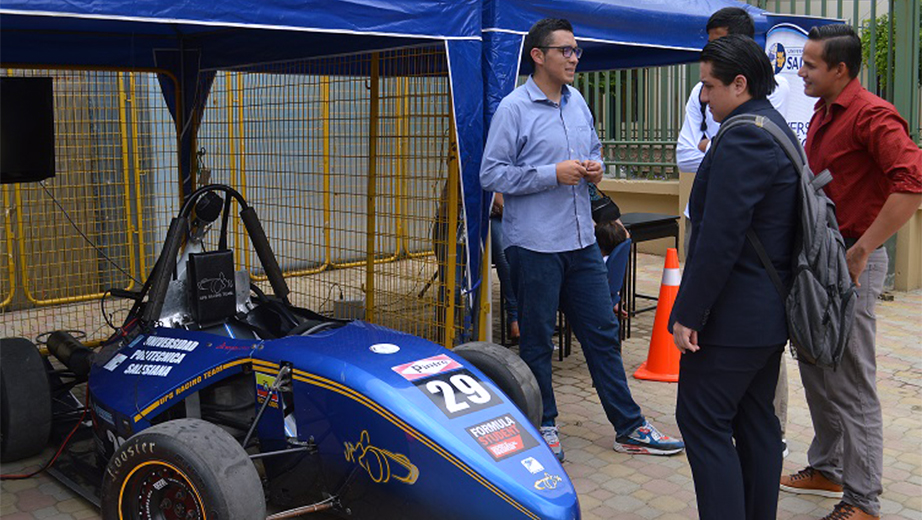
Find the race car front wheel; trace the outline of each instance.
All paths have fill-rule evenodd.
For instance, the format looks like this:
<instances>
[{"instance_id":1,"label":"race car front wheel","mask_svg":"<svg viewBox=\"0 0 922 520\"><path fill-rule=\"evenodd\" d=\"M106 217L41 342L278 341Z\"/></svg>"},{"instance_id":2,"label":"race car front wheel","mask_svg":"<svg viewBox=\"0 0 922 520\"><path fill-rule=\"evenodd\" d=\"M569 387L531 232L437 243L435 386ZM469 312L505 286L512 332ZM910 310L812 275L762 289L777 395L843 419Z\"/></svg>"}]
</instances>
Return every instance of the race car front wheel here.
<instances>
[{"instance_id":1,"label":"race car front wheel","mask_svg":"<svg viewBox=\"0 0 922 520\"><path fill-rule=\"evenodd\" d=\"M264 519L266 515L265 497L259 475L243 448L231 435L216 425L197 419L177 419L154 426L131 437L118 448L106 467L101 494L102 517L107 519L134 520L205 520Z\"/></svg>"},{"instance_id":2,"label":"race car front wheel","mask_svg":"<svg viewBox=\"0 0 922 520\"><path fill-rule=\"evenodd\" d=\"M540 392L536 379L530 369L520 357L508 349L492 343L484 342L470 342L458 346L452 351L472 364L494 382L514 403L526 416L535 427L539 426L541 419L543 408Z\"/></svg>"},{"instance_id":3,"label":"race car front wheel","mask_svg":"<svg viewBox=\"0 0 922 520\"><path fill-rule=\"evenodd\" d=\"M42 451L49 439L52 421L51 398L50 386L44 361L35 345L24 338L5 338L0 341L0 446L0 458L5 462L10 462L34 455Z\"/></svg>"}]
</instances>

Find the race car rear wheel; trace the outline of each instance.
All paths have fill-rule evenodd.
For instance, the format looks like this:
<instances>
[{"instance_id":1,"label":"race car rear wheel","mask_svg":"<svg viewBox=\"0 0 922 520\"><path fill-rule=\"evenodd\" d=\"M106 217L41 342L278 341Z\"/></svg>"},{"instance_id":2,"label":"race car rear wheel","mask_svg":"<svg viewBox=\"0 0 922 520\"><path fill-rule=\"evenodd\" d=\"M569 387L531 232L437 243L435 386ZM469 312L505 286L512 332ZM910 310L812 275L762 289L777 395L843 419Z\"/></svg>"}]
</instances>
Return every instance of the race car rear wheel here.
<instances>
[{"instance_id":1,"label":"race car rear wheel","mask_svg":"<svg viewBox=\"0 0 922 520\"><path fill-rule=\"evenodd\" d=\"M541 419L543 408L540 392L536 379L530 369L520 357L508 349L492 343L484 342L469 342L456 347L453 351L472 364L490 378L514 403L526 416L535 427L539 426Z\"/></svg>"},{"instance_id":2,"label":"race car rear wheel","mask_svg":"<svg viewBox=\"0 0 922 520\"><path fill-rule=\"evenodd\" d=\"M228 433L216 425L197 419L177 419L154 426L131 437L118 448L107 466L103 481L101 500L103 518L142 520L201 520L264 519L266 515L265 497L261 481L255 467L240 444Z\"/></svg>"},{"instance_id":3,"label":"race car rear wheel","mask_svg":"<svg viewBox=\"0 0 922 520\"><path fill-rule=\"evenodd\" d=\"M37 348L32 342L22 338L5 338L0 341L0 446L0 457L5 462L10 462L34 455L42 451L48 442L51 428L52 416L50 386L45 365Z\"/></svg>"}]
</instances>

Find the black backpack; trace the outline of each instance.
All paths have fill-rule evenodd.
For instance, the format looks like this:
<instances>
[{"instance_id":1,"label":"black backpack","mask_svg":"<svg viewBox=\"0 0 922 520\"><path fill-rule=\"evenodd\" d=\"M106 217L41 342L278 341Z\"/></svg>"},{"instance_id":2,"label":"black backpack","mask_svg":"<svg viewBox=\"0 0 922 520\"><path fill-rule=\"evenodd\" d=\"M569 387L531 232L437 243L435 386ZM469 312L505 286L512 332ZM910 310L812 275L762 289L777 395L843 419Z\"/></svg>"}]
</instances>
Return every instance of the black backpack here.
<instances>
[{"instance_id":1,"label":"black backpack","mask_svg":"<svg viewBox=\"0 0 922 520\"><path fill-rule=\"evenodd\" d=\"M788 290L784 287L761 242L750 227L747 237L759 256L784 302L793 352L798 360L813 365L835 369L842 357L854 322L857 293L855 285L851 279L846 261L846 248L837 223L834 204L822 188L832 180L832 175L827 169L815 176L810 169L802 147L793 143L783 131L768 118L751 114L740 114L723 122L712 146L716 146L722 134L737 126L754 125L768 132L781 147L800 174L798 190L799 227L797 231L792 259L793 284Z\"/></svg>"}]
</instances>

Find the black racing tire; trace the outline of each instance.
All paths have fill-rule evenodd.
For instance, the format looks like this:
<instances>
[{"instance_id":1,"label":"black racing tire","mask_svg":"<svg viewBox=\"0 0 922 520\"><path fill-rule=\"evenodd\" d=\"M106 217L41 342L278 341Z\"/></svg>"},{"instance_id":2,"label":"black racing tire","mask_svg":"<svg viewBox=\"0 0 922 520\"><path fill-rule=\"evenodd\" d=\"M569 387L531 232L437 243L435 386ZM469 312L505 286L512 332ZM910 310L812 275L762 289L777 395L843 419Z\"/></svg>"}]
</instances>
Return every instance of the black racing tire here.
<instances>
[{"instance_id":1,"label":"black racing tire","mask_svg":"<svg viewBox=\"0 0 922 520\"><path fill-rule=\"evenodd\" d=\"M540 426L543 409L541 394L535 377L524 361L516 354L508 349L489 342L471 342L457 346L453 351L480 370L496 384L514 403L526 416L534 427Z\"/></svg>"},{"instance_id":2,"label":"black racing tire","mask_svg":"<svg viewBox=\"0 0 922 520\"><path fill-rule=\"evenodd\" d=\"M47 370L41 355L34 343L22 338L5 338L0 341L0 446L0 458L5 462L11 462L40 453L48 443L52 422L51 393Z\"/></svg>"},{"instance_id":3,"label":"black racing tire","mask_svg":"<svg viewBox=\"0 0 922 520\"><path fill-rule=\"evenodd\" d=\"M153 426L131 437L118 448L106 467L101 490L102 517L106 519L139 520L205 519L210 520L266 519L266 504L263 487L257 470L238 441L220 427L199 419L177 419Z\"/></svg>"}]
</instances>

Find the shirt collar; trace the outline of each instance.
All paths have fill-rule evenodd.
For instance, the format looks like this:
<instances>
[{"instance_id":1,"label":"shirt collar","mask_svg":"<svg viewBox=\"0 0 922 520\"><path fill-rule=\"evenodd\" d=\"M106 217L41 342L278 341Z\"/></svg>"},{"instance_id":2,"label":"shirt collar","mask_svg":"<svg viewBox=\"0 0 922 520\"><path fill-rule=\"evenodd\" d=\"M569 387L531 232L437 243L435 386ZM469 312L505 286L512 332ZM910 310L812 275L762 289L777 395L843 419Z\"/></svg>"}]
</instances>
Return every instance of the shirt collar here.
<instances>
[{"instance_id":1,"label":"shirt collar","mask_svg":"<svg viewBox=\"0 0 922 520\"><path fill-rule=\"evenodd\" d=\"M833 106L836 105L846 108L855 100L863 89L857 77L852 79L843 89L836 98L832 104ZM825 101L821 98L815 103L814 112L818 111L825 106Z\"/></svg>"},{"instance_id":2,"label":"shirt collar","mask_svg":"<svg viewBox=\"0 0 922 520\"><path fill-rule=\"evenodd\" d=\"M534 81L532 75L529 76L525 84L525 89L528 94L531 101L535 102L544 101L542 102L552 103L552 102ZM562 102L567 101L571 93L565 84L562 88Z\"/></svg>"},{"instance_id":3,"label":"shirt collar","mask_svg":"<svg viewBox=\"0 0 922 520\"><path fill-rule=\"evenodd\" d=\"M751 112L757 109L762 108L771 107L771 103L765 98L761 99L752 99L748 100L737 107L724 119L727 120L729 118L739 114Z\"/></svg>"}]
</instances>

